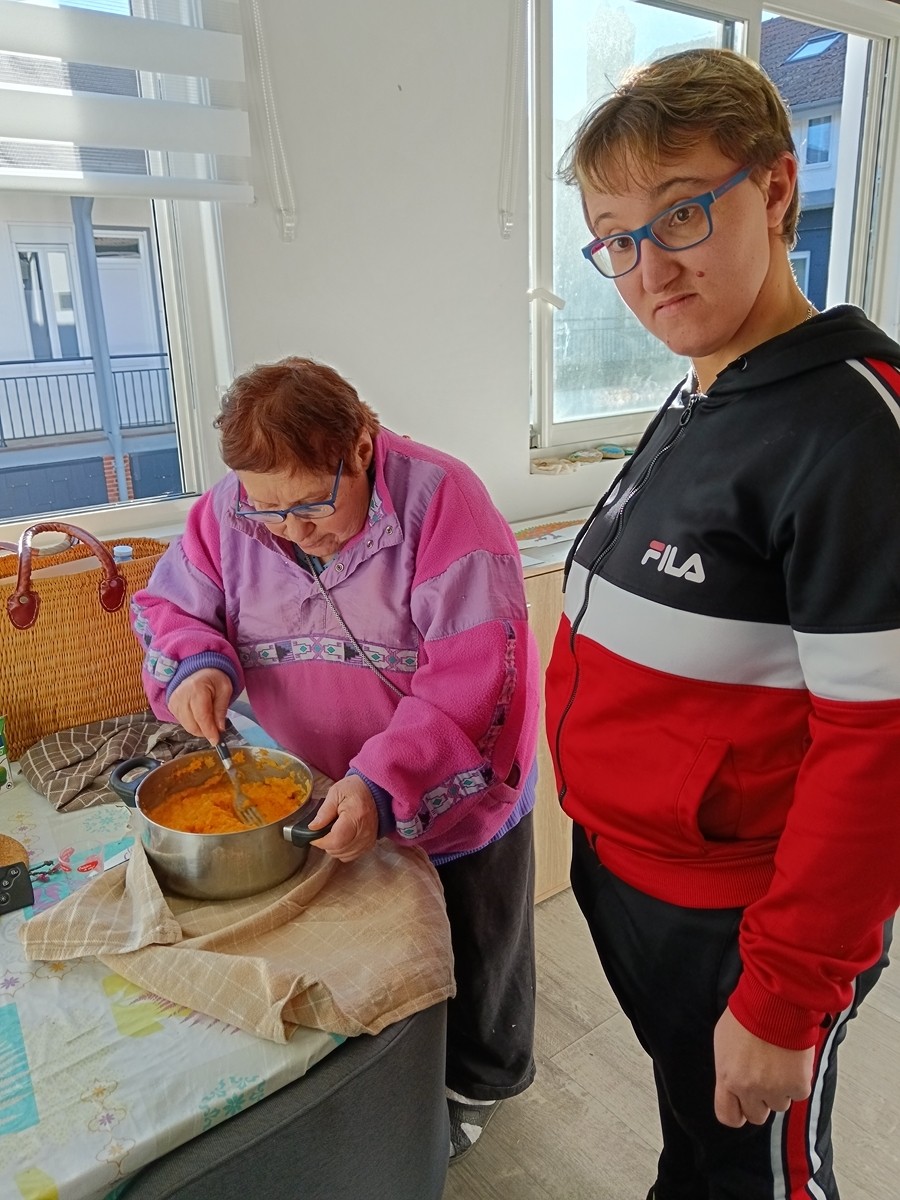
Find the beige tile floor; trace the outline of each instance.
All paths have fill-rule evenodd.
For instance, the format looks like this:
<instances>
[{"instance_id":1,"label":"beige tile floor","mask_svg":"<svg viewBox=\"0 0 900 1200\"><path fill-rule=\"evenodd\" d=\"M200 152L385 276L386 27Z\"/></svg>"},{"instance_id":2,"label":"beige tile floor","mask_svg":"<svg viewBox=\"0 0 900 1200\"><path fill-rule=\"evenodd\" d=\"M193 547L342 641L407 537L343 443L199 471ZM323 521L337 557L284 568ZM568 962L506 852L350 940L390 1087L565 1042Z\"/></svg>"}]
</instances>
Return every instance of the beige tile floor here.
<instances>
[{"instance_id":1,"label":"beige tile floor","mask_svg":"<svg viewBox=\"0 0 900 1200\"><path fill-rule=\"evenodd\" d=\"M443 1200L643 1200L653 1178L659 1138L650 1067L605 981L577 906L568 890L540 904L537 910L538 1000L536 1043L538 1078L528 1092L504 1104L472 1154L451 1169ZM891 965L866 1003L841 1049L841 1074L835 1116L836 1167L843 1200L900 1200L900 966Z\"/></svg>"}]
</instances>

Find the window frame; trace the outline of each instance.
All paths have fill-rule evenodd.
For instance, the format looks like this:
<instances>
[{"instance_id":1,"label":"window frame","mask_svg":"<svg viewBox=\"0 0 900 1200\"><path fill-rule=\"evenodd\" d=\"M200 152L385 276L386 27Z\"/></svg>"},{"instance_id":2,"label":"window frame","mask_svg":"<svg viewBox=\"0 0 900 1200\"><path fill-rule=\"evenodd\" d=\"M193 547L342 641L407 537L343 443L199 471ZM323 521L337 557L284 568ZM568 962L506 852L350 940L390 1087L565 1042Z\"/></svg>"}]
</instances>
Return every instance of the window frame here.
<instances>
[{"instance_id":1,"label":"window frame","mask_svg":"<svg viewBox=\"0 0 900 1200\"><path fill-rule=\"evenodd\" d=\"M887 219L900 201L900 6L888 0L792 0L764 5L757 0L712 0L687 7L675 0L652 0L653 4L716 19L729 18L743 25L745 53L759 62L763 11L885 42L876 44L860 136L860 183L853 205L852 251L847 276L847 301L864 307L871 318L895 338L900 330L900 230ZM586 444L637 438L651 420L661 398L654 396L650 407L637 413L566 422L553 421L553 309L564 307L565 299L553 294L553 183L556 167L553 157L552 63L552 0L531 0L529 69L531 222L531 275L528 293L531 327L532 422L530 433L531 458L568 451ZM870 102L881 80L881 104Z\"/></svg>"},{"instance_id":2,"label":"window frame","mask_svg":"<svg viewBox=\"0 0 900 1200\"><path fill-rule=\"evenodd\" d=\"M12 71L9 86L23 104L11 108L4 136L30 145L32 153L2 170L2 194L151 201L155 211L146 245L157 247L150 275L158 296L161 349L167 349L174 394L176 435L184 496L139 500L66 511L65 516L102 537L179 530L195 497L224 473L212 424L233 373L223 273L223 250L218 202L252 203L251 158L253 150L246 64L254 50L264 77L267 71L260 29L248 26L235 3L203 14L192 0L160 15L157 0L135 0L106 12L93 0L69 0L66 12L41 11L41 0L16 6L16 17L0 41L8 54L64 64L61 76L54 67L44 85L26 71ZM9 542L42 517L0 519L0 538ZM76 222L66 235L71 272L85 230ZM106 70L133 74L136 88L101 85ZM59 142L73 147L77 171L52 150ZM33 455L39 463L50 459L58 444L50 437ZM65 74L75 61L89 72L83 86ZM142 156L146 170L136 170L128 152ZM87 291L75 268L75 292ZM68 457L69 446L59 446L59 458ZM64 514L46 513L46 522Z\"/></svg>"},{"instance_id":3,"label":"window frame","mask_svg":"<svg viewBox=\"0 0 900 1200\"><path fill-rule=\"evenodd\" d=\"M224 286L223 250L219 204L211 201L158 201L154 203L160 276L165 302L165 327L174 395L177 443L182 471L184 496L123 502L0 523L0 541L15 542L29 526L43 521L67 520L104 539L143 534L167 537L180 533L195 498L225 474L213 421L219 410L220 400L234 374Z\"/></svg>"}]
</instances>

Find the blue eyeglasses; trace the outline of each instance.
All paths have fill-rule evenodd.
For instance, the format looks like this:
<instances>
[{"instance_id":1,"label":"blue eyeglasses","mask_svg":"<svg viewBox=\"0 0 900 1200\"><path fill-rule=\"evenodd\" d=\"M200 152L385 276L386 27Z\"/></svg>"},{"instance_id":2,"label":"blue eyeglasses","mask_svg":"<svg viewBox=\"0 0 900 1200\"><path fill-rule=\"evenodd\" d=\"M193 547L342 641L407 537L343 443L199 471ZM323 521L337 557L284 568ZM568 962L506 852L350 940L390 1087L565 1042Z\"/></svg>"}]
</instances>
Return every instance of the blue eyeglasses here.
<instances>
[{"instance_id":1,"label":"blue eyeglasses","mask_svg":"<svg viewBox=\"0 0 900 1200\"><path fill-rule=\"evenodd\" d=\"M292 515L309 520L316 520L333 514L336 509L337 495L343 468L343 461L340 461L329 500L310 504L299 504L283 510L264 510L242 505L239 499L235 509L236 515L255 522L274 525L283 523Z\"/></svg>"},{"instance_id":2,"label":"blue eyeglasses","mask_svg":"<svg viewBox=\"0 0 900 1200\"><path fill-rule=\"evenodd\" d=\"M582 249L583 256L606 278L619 278L634 269L639 264L641 243L647 239L664 250L675 251L690 249L708 239L714 231L710 208L716 200L750 176L751 168L744 168L728 179L716 189L676 204L666 209L641 228L596 239Z\"/></svg>"}]
</instances>

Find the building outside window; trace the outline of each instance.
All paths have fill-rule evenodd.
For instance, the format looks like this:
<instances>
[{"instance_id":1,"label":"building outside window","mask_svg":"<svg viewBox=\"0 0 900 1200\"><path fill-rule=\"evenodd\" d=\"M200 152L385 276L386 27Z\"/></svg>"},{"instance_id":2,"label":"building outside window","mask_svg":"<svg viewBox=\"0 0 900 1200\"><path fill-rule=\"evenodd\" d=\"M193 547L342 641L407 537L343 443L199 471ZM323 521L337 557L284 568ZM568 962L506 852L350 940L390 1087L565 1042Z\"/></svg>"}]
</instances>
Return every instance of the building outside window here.
<instances>
[{"instance_id":1,"label":"building outside window","mask_svg":"<svg viewBox=\"0 0 900 1200\"><path fill-rule=\"evenodd\" d=\"M64 197L0 193L0 243L7 241L15 253L0 258L0 311L6 314L0 337L0 521L49 512L64 494L66 511L124 500L184 494L176 420L175 393L167 342L167 318L163 300L152 202L98 199L94 212L141 219L144 229L94 230L93 245L103 320L102 347L93 346L69 200ZM97 351L107 356L127 489L125 496L119 494L114 446L99 394ZM19 223L39 211L48 220ZM140 463L140 486L134 486Z\"/></svg>"}]
</instances>

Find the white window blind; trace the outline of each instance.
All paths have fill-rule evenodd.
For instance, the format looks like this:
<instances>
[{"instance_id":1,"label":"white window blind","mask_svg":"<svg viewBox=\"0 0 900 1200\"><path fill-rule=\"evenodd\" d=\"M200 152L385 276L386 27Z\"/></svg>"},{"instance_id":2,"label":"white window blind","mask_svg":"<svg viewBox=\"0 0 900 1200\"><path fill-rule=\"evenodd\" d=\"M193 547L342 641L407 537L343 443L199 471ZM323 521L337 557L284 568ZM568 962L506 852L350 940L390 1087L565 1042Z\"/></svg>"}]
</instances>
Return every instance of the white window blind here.
<instances>
[{"instance_id":1,"label":"white window blind","mask_svg":"<svg viewBox=\"0 0 900 1200\"><path fill-rule=\"evenodd\" d=\"M250 133L247 111L239 0L41 0L0 0L0 189L57 192L67 195L118 196L251 202L254 197L249 180Z\"/></svg>"}]
</instances>

